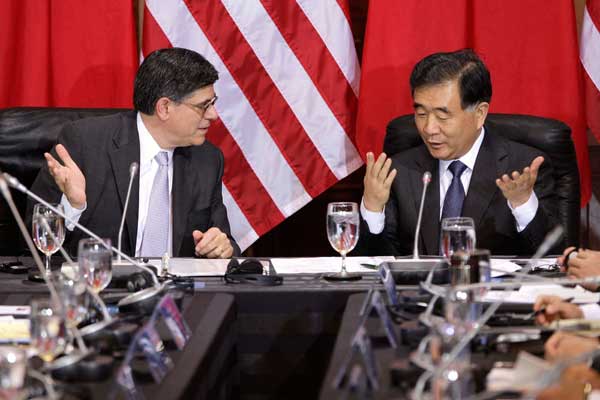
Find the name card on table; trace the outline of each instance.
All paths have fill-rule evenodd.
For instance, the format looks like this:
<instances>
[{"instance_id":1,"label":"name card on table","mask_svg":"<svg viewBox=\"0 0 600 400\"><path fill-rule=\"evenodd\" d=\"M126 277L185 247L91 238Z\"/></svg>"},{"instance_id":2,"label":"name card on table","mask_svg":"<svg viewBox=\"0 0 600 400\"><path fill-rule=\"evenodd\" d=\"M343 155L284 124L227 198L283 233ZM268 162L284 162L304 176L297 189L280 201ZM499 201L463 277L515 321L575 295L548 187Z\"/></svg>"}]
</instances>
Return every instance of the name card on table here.
<instances>
[{"instance_id":1,"label":"name card on table","mask_svg":"<svg viewBox=\"0 0 600 400\"><path fill-rule=\"evenodd\" d=\"M398 340L394 326L393 322L381 295L379 291L375 291L371 297L371 301L370 303L373 308L375 308L380 319L391 347L396 348L398 347ZM370 314L370 310L366 315Z\"/></svg>"},{"instance_id":2,"label":"name card on table","mask_svg":"<svg viewBox=\"0 0 600 400\"><path fill-rule=\"evenodd\" d=\"M352 340L350 352L348 353L336 375L333 384L334 388L340 388L350 364L357 354L359 354L366 371L368 382L370 386L373 390L379 390L378 373L378 369L370 338L367 333L365 327L361 324L357 330Z\"/></svg>"},{"instance_id":3,"label":"name card on table","mask_svg":"<svg viewBox=\"0 0 600 400\"><path fill-rule=\"evenodd\" d=\"M117 372L117 383L125 392L128 399L133 400L144 399L143 395L136 387L131 368L131 362L138 351L143 354L155 382L159 383L173 367L173 362L165 350L163 342L156 329L157 322L162 319L167 327L175 343L179 350L183 349L185 345L191 336L191 331L188 326L171 296L167 294L161 299L147 323L138 331L129 347L123 362Z\"/></svg>"},{"instance_id":4,"label":"name card on table","mask_svg":"<svg viewBox=\"0 0 600 400\"><path fill-rule=\"evenodd\" d=\"M382 280L384 287L385 288L390 305L395 307L399 305L399 300L398 295L396 291L396 285L393 277L388 265L383 262L379 268L379 274Z\"/></svg>"}]
</instances>

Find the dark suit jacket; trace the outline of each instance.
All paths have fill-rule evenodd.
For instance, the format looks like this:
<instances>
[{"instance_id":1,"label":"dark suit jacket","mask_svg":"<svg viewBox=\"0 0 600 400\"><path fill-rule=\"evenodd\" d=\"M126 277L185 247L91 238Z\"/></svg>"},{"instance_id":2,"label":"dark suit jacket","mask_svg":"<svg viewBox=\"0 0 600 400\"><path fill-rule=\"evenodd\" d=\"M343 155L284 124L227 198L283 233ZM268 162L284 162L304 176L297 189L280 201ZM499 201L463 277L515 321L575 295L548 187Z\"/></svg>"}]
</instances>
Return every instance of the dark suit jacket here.
<instances>
[{"instance_id":1,"label":"dark suit jacket","mask_svg":"<svg viewBox=\"0 0 600 400\"><path fill-rule=\"evenodd\" d=\"M486 127L486 132L476 161L461 215L474 218L478 248L489 249L493 255L525 255L532 254L548 232L558 223L552 168L546 156L539 173L534 189L540 205L535 216L523 232L517 232L516 223L505 198L494 181L502 175L516 170L520 171L539 155L544 155L539 150L505 139ZM439 165L423 144L392 156L392 165L398 172L392 185L391 194L385 210L385 228L381 234L375 235L370 233L366 222L362 220L358 252L374 255L403 255L412 254L414 234L423 186L422 176L425 171L431 171L432 177L425 201L419 244L420 254L439 255L440 221ZM561 248L560 244L555 247L556 251Z\"/></svg>"},{"instance_id":2,"label":"dark suit jacket","mask_svg":"<svg viewBox=\"0 0 600 400\"><path fill-rule=\"evenodd\" d=\"M111 238L113 245L117 246L118 230L128 187L130 165L133 161L140 162L140 147L135 112L131 111L107 116L79 120L66 125L57 140L64 145L86 178L87 208L78 222L102 237ZM192 231L196 229L203 231L215 226L228 235L234 248L234 254L238 255L241 251L230 234L230 228L221 192L224 161L221 151L209 142L205 142L202 146L182 147L176 149L173 156L173 183L172 192L173 234L172 241L173 257L194 257L194 246ZM139 175L133 185L124 228L122 250L131 256L135 251L138 220L139 192ZM58 203L62 195L48 171L47 166L43 166L32 187L32 191L51 202ZM64 244L71 254L76 254L78 241L87 236L76 229L68 234ZM31 216L33 204L28 205L28 216ZM53 156L58 159L54 150Z\"/></svg>"}]
</instances>

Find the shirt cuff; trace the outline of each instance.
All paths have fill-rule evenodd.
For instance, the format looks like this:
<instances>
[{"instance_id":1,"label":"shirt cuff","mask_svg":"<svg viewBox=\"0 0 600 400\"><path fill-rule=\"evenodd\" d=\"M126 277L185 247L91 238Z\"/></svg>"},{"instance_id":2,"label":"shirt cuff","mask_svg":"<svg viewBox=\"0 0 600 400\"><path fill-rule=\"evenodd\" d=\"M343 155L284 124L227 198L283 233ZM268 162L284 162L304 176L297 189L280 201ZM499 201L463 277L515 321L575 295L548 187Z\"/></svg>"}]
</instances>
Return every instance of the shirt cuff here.
<instances>
[{"instance_id":1,"label":"shirt cuff","mask_svg":"<svg viewBox=\"0 0 600 400\"><path fill-rule=\"evenodd\" d=\"M361 198L360 211L363 218L366 222L368 226L370 233L375 234L379 234L383 231L385 223L385 209L381 212L375 212L367 210L364 204L364 200Z\"/></svg>"},{"instance_id":2,"label":"shirt cuff","mask_svg":"<svg viewBox=\"0 0 600 400\"><path fill-rule=\"evenodd\" d=\"M516 221L518 233L526 229L527 225L533 220L537 212L539 204L536 194L532 191L531 195L527 202L515 208L513 208L507 199L507 203Z\"/></svg>"},{"instance_id":3,"label":"shirt cuff","mask_svg":"<svg viewBox=\"0 0 600 400\"><path fill-rule=\"evenodd\" d=\"M587 400L600 400L600 391L598 390L593 390L589 395L587 398Z\"/></svg>"},{"instance_id":4,"label":"shirt cuff","mask_svg":"<svg viewBox=\"0 0 600 400\"><path fill-rule=\"evenodd\" d=\"M60 203L64 207L65 214L68 219L69 220L65 219L65 227L70 231L74 231L75 225L79 220L82 214L87 208L87 201L84 205L82 209L78 209L73 207L67 199L63 193Z\"/></svg>"},{"instance_id":5,"label":"shirt cuff","mask_svg":"<svg viewBox=\"0 0 600 400\"><path fill-rule=\"evenodd\" d=\"M599 320L600 318L600 305L595 303L590 303L592 304L588 304L580 305L579 307L582 312L585 320Z\"/></svg>"}]
</instances>

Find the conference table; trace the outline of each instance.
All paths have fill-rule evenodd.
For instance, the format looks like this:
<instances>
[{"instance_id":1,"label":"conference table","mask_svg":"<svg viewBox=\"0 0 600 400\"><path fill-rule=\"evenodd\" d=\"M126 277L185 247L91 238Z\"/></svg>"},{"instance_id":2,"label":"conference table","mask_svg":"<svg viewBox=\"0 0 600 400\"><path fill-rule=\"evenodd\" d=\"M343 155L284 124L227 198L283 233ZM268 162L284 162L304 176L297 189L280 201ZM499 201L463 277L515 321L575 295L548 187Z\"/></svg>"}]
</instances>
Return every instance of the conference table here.
<instances>
[{"instance_id":1,"label":"conference table","mask_svg":"<svg viewBox=\"0 0 600 400\"><path fill-rule=\"evenodd\" d=\"M317 398L325 375L338 333L347 300L350 295L367 291L372 287L381 288L381 283L375 273L364 275L362 280L351 282L328 282L318 274L285 275L283 285L270 287L241 284L226 284L220 277L206 277L202 279L203 288L195 291L193 297L202 296L221 302L224 294L232 297L231 312L233 317L211 319L211 303L196 311L193 306L183 310L186 318L200 318L194 329L200 333L204 329L221 333L213 335L223 348L233 347L233 354L214 356L204 363L213 365L197 371L197 376L213 375L212 368L220 372L218 377L204 384L211 396L194 395L193 390L183 397L189 398L292 399ZM3 304L16 304L16 295L43 293L47 292L45 285L27 281L26 275L0 274L0 294L5 295L0 300ZM177 366L158 387L171 394L171 389L176 387L179 373ZM227 384L226 396L215 396L215 389L223 378ZM159 391L151 389L149 398L178 398L174 397L158 397ZM20 261L25 265L33 265L31 258L21 257ZM0 258L0 263L17 259L13 257ZM107 295L120 290L108 288ZM205 338L204 346L210 347L210 340ZM225 333L234 335L225 341ZM223 366L219 363L233 364L233 372L230 365ZM193 357L187 355L187 348L182 356ZM196 385L195 380L189 388Z\"/></svg>"}]
</instances>

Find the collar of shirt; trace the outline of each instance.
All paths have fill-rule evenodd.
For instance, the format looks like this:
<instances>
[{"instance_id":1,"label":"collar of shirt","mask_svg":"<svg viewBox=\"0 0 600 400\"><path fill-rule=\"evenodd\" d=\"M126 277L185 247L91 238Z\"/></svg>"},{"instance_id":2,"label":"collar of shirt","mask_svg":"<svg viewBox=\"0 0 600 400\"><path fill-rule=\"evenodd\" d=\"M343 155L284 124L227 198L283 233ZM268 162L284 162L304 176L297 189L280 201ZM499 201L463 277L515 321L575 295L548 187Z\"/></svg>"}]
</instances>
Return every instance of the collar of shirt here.
<instances>
[{"instance_id":1,"label":"collar of shirt","mask_svg":"<svg viewBox=\"0 0 600 400\"><path fill-rule=\"evenodd\" d=\"M481 133L467 153L458 159L467 166L467 167L461 176L461 182L465 191L465 195L467 194L472 174L475 164L485 133L485 128L482 128ZM439 176L440 204L439 208L440 212L440 219L442 213L445 196L453 178L452 174L448 169L449 165L456 160L439 160L438 164L439 166Z\"/></svg>"},{"instance_id":2,"label":"collar of shirt","mask_svg":"<svg viewBox=\"0 0 600 400\"><path fill-rule=\"evenodd\" d=\"M483 126L480 134L468 152L458 159L460 161L467 166L468 169L465 171L472 171L474 168L475 162L485 134L485 129ZM448 170L449 165L456 160L439 160L439 167L441 175L444 175Z\"/></svg>"},{"instance_id":3,"label":"collar of shirt","mask_svg":"<svg viewBox=\"0 0 600 400\"><path fill-rule=\"evenodd\" d=\"M153 158L161 151L167 152L169 165L172 165L173 149L168 150L164 149L161 149L144 124L140 114L138 111L136 120L140 146L140 175L144 174L151 168L153 163L157 163Z\"/></svg>"}]
</instances>

